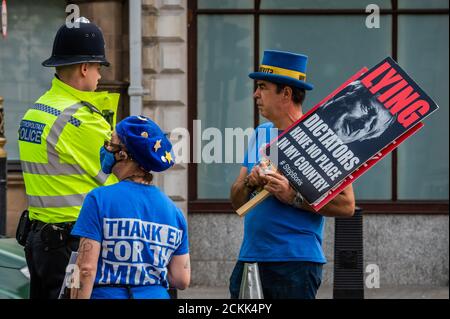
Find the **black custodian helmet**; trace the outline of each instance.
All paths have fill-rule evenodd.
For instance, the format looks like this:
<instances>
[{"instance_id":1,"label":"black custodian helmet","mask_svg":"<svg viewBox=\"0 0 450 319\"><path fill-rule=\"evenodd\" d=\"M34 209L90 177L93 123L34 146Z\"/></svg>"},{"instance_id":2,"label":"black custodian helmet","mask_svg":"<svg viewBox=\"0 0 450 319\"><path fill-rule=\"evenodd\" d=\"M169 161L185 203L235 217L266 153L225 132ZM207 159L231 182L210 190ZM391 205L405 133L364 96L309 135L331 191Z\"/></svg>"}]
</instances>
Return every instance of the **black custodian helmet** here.
<instances>
[{"instance_id":1,"label":"black custodian helmet","mask_svg":"<svg viewBox=\"0 0 450 319\"><path fill-rule=\"evenodd\" d=\"M106 60L105 51L105 43L102 32L99 27L92 23L87 19L83 17L79 19L75 22L79 22L79 27L74 26L70 28L65 24L60 27L54 39L53 48L51 57L44 61L42 65L46 67L52 67L82 63L97 62L104 66L108 66L111 64Z\"/></svg>"}]
</instances>

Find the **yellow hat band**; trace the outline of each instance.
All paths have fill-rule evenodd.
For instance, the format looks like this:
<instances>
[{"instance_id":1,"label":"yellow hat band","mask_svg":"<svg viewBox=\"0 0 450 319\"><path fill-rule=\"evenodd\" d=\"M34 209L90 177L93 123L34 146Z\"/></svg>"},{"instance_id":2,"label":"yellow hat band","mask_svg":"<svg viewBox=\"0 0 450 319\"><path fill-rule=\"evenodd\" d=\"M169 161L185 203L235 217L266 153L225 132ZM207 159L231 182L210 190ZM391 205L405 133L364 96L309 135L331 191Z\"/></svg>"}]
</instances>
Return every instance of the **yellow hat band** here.
<instances>
[{"instance_id":1,"label":"yellow hat band","mask_svg":"<svg viewBox=\"0 0 450 319\"><path fill-rule=\"evenodd\" d=\"M306 74L305 74L301 72L282 68L272 66L264 65L260 65L259 70L259 72L267 73L285 76L293 78L298 80L305 81L306 81Z\"/></svg>"}]
</instances>

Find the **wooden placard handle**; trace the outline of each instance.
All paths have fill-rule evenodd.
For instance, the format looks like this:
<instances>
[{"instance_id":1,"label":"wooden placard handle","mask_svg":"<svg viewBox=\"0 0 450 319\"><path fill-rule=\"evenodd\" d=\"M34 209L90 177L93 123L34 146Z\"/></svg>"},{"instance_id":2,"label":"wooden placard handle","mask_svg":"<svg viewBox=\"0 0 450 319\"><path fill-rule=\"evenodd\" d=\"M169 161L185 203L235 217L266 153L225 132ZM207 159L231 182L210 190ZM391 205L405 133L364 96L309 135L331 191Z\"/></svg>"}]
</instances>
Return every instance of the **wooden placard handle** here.
<instances>
[{"instance_id":1,"label":"wooden placard handle","mask_svg":"<svg viewBox=\"0 0 450 319\"><path fill-rule=\"evenodd\" d=\"M236 212L238 215L242 217L246 214L253 208L272 194L266 190L264 189L261 191L255 196L246 203L239 208Z\"/></svg>"}]
</instances>

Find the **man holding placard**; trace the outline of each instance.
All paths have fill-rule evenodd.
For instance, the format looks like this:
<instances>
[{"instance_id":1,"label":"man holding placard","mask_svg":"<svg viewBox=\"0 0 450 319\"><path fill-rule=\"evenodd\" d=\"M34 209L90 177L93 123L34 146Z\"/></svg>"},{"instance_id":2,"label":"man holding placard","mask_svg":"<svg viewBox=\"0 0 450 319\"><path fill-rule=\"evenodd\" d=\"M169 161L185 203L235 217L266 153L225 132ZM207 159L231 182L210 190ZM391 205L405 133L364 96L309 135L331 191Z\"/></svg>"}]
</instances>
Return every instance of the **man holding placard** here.
<instances>
[{"instance_id":1,"label":"man holding placard","mask_svg":"<svg viewBox=\"0 0 450 319\"><path fill-rule=\"evenodd\" d=\"M268 170L265 163L261 163L260 149L274 137L280 134L303 116L302 105L306 90L312 90L313 86L306 82L306 72L307 56L287 52L266 50L264 54L262 64L257 72L253 72L248 76L257 81L257 88L254 95L260 114L270 121L259 126L251 139L243 165L237 178L231 189L231 201L236 210L250 200L256 190L264 189L273 194L251 210L245 215L244 236L237 263L230 278L230 292L232 298L238 298L244 263L258 263L264 298L273 299L295 298L302 299L314 299L321 282L323 265L326 261L322 247L322 240L324 224L324 216L353 216L355 205L353 190L351 185L346 188L317 213L304 201L301 195L290 184L287 178L280 173Z\"/></svg>"}]
</instances>

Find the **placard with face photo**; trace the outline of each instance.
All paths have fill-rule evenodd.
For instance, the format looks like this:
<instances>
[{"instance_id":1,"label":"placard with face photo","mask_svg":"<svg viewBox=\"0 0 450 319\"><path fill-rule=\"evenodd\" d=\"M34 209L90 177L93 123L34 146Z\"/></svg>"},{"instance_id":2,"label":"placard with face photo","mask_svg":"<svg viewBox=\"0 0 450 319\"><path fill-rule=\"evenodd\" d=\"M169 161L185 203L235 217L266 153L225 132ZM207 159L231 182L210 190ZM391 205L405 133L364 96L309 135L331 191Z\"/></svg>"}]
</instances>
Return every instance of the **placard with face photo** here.
<instances>
[{"instance_id":1,"label":"placard with face photo","mask_svg":"<svg viewBox=\"0 0 450 319\"><path fill-rule=\"evenodd\" d=\"M365 68L358 72L274 140L264 151L265 156L286 176L294 188L317 210L338 194L337 190L350 183L360 176L388 153L423 126L422 120L438 109L437 105L406 73L392 58L388 57L369 70Z\"/></svg>"}]
</instances>

